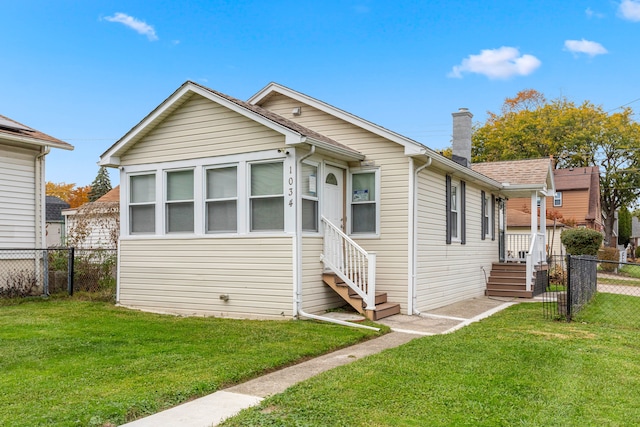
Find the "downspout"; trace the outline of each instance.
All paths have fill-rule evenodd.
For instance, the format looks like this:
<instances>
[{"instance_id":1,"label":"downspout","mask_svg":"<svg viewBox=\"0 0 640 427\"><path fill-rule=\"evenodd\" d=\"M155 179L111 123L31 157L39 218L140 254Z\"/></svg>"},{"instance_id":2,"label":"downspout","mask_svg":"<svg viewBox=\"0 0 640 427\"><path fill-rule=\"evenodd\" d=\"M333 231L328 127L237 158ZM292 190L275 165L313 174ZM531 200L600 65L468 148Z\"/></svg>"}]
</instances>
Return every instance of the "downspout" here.
<instances>
[{"instance_id":1,"label":"downspout","mask_svg":"<svg viewBox=\"0 0 640 427\"><path fill-rule=\"evenodd\" d=\"M44 189L45 177L44 156L50 153L50 146L45 146L43 150L36 156L34 161L35 189L35 231L35 248L37 253L38 246L42 249L46 248L46 237L44 237L45 223L45 218L42 212L45 205L45 193ZM43 285L43 294L48 296L48 274L44 274ZM34 258L36 272L40 272L40 266L37 254ZM45 253L42 253L43 259L47 260Z\"/></svg>"},{"instance_id":2,"label":"downspout","mask_svg":"<svg viewBox=\"0 0 640 427\"><path fill-rule=\"evenodd\" d=\"M307 318L352 327L379 331L379 328L372 327L322 316L315 315L305 312L302 308L302 215L302 211L299 207L296 211L294 249L294 277L295 297L294 316ZM301 176L302 162L309 157L315 154L316 149L316 145L311 145L311 151L297 160L296 184L296 201L298 202L302 200ZM320 183L321 179L316 182Z\"/></svg>"},{"instance_id":3,"label":"downspout","mask_svg":"<svg viewBox=\"0 0 640 427\"><path fill-rule=\"evenodd\" d=\"M410 182L411 191L409 199L409 221L410 227L409 234L410 248L409 246L410 272L410 290L409 313L420 316L421 312L416 309L417 293L416 285L417 247L417 237L416 233L418 228L417 223L418 176L421 171L431 165L432 161L432 157L428 156L425 164L414 170L414 160L412 156L410 163L410 169L412 172L412 178Z\"/></svg>"}]
</instances>

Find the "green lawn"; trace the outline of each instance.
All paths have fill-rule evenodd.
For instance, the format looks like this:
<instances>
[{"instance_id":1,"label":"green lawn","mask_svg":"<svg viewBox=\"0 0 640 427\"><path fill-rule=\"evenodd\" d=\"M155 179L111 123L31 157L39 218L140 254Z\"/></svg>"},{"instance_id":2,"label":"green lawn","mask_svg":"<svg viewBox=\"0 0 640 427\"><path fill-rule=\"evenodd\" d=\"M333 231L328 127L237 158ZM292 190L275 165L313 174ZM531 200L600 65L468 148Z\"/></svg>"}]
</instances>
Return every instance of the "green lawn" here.
<instances>
[{"instance_id":1,"label":"green lawn","mask_svg":"<svg viewBox=\"0 0 640 427\"><path fill-rule=\"evenodd\" d=\"M640 311L623 320L616 318L616 311L603 322L594 322L592 317L602 319L602 310L612 303L617 305L630 303L632 297L598 294L595 305L581 312L579 322L567 323L543 319L541 305L536 303L520 304L451 334L419 338L405 345L319 375L263 402L261 406L246 410L226 422L225 426L515 426L635 426L640 418Z\"/></svg>"},{"instance_id":2,"label":"green lawn","mask_svg":"<svg viewBox=\"0 0 640 427\"><path fill-rule=\"evenodd\" d=\"M0 426L106 426L117 425L158 411L294 362L360 341L377 333L370 331L308 321L245 321L209 318L189 318L158 315L117 308L108 303L71 300L38 300L0 307Z\"/></svg>"}]
</instances>

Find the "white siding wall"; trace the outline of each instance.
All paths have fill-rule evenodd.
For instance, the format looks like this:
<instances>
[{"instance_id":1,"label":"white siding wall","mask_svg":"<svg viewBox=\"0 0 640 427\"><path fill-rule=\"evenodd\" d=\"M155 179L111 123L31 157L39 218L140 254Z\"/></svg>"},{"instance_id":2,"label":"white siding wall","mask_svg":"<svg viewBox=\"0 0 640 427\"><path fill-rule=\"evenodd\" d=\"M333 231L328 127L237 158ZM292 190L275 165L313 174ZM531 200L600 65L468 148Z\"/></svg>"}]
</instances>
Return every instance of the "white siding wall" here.
<instances>
[{"instance_id":1,"label":"white siding wall","mask_svg":"<svg viewBox=\"0 0 640 427\"><path fill-rule=\"evenodd\" d=\"M466 245L456 242L446 245L445 174L428 168L419 173L419 195L417 203L418 210L417 271L417 295L416 308L421 311L439 307L469 298L482 296L486 287L485 274L489 275L492 263L498 261L498 241L497 204L495 221L496 227L496 240L492 241L490 234L485 240L481 240L481 189L471 182L466 181ZM488 195L492 192L485 188Z\"/></svg>"},{"instance_id":2,"label":"white siding wall","mask_svg":"<svg viewBox=\"0 0 640 427\"><path fill-rule=\"evenodd\" d=\"M152 163L244 153L262 150L268 147L279 148L284 144L284 136L241 115L198 95L193 96L131 148L121 160L123 165Z\"/></svg>"},{"instance_id":3,"label":"white siding wall","mask_svg":"<svg viewBox=\"0 0 640 427\"><path fill-rule=\"evenodd\" d=\"M408 160L404 153L403 147L342 120L307 105L303 106L301 116L293 116L291 112L293 108L302 104L279 94L270 98L261 106L316 131L365 154L368 161L373 161L380 170L380 206L381 224L380 237L376 239L355 239L364 249L377 253L377 289L388 293L389 301L401 303L403 312L406 312L407 290L408 250Z\"/></svg>"},{"instance_id":4,"label":"white siding wall","mask_svg":"<svg viewBox=\"0 0 640 427\"><path fill-rule=\"evenodd\" d=\"M279 318L292 316L293 298L292 237L258 238L143 240L123 240L120 244L120 288L119 301L121 305L153 311L186 314L237 317L264 317ZM227 302L220 300L222 294L230 296Z\"/></svg>"},{"instance_id":5,"label":"white siding wall","mask_svg":"<svg viewBox=\"0 0 640 427\"><path fill-rule=\"evenodd\" d=\"M88 220L87 228L88 232L85 238L80 241L74 241L75 247L79 249L116 249L116 245L112 241L111 234L111 230L115 230L119 226L115 219L111 218L103 218L99 220ZM77 227L78 215L82 215L77 213L73 215L66 215L65 234L69 240L73 240L74 230Z\"/></svg>"},{"instance_id":6,"label":"white siding wall","mask_svg":"<svg viewBox=\"0 0 640 427\"><path fill-rule=\"evenodd\" d=\"M37 151L5 146L0 146L0 247L9 248L36 248L35 182L35 170L34 161Z\"/></svg>"}]
</instances>

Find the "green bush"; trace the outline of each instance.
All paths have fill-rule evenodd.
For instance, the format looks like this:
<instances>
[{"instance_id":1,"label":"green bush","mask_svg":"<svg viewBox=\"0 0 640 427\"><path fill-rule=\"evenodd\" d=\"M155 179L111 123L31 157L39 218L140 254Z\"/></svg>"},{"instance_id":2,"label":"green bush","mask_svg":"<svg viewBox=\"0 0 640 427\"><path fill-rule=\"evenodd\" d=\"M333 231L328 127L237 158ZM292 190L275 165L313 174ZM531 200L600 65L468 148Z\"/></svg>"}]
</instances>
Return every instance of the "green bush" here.
<instances>
[{"instance_id":1,"label":"green bush","mask_svg":"<svg viewBox=\"0 0 640 427\"><path fill-rule=\"evenodd\" d=\"M597 255L603 239L602 234L594 230L586 228L578 228L574 229L564 230L561 234L561 242L566 248L568 254L573 255Z\"/></svg>"},{"instance_id":2,"label":"green bush","mask_svg":"<svg viewBox=\"0 0 640 427\"><path fill-rule=\"evenodd\" d=\"M640 258L640 246L638 247L636 247L635 252L635 258Z\"/></svg>"},{"instance_id":3,"label":"green bush","mask_svg":"<svg viewBox=\"0 0 640 427\"><path fill-rule=\"evenodd\" d=\"M602 261L613 261L611 262L603 262L599 265L601 271L614 271L618 266L619 256L619 252L617 249L610 247L603 247L598 252L598 259Z\"/></svg>"}]
</instances>

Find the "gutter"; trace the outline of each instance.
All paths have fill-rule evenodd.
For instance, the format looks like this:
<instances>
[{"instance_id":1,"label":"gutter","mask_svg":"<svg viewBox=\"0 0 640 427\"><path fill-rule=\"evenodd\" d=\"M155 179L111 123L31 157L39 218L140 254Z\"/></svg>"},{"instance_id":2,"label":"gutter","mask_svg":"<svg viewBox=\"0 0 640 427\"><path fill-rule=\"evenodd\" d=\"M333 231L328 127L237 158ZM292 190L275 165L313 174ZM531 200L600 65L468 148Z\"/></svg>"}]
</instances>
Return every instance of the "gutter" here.
<instances>
[{"instance_id":1,"label":"gutter","mask_svg":"<svg viewBox=\"0 0 640 427\"><path fill-rule=\"evenodd\" d=\"M417 208L418 186L418 176L421 171L431 166L432 162L432 157L427 155L427 162L423 165L415 169L415 161L413 157L410 158L410 172L411 176L409 182L409 260L409 273L408 312L411 316L414 314L420 316L421 314L416 308L417 295L416 282L417 250Z\"/></svg>"},{"instance_id":2,"label":"gutter","mask_svg":"<svg viewBox=\"0 0 640 427\"><path fill-rule=\"evenodd\" d=\"M46 238L44 237L45 223L45 217L43 214L43 208L45 205L45 175L44 158L51 150L49 146L44 146L40 153L34 158L35 192L34 198L35 206L35 240L36 252L39 245L40 249L46 248ZM49 295L48 282L48 278L46 274L44 275L43 292L44 295ZM36 271L40 271L40 267L37 254L34 258ZM47 258L43 257L46 263Z\"/></svg>"},{"instance_id":3,"label":"gutter","mask_svg":"<svg viewBox=\"0 0 640 427\"><path fill-rule=\"evenodd\" d=\"M293 275L295 292L294 299L294 316L301 317L338 324L344 326L367 329L377 331L381 329L344 321L323 316L314 315L306 312L302 309L302 216L302 210L299 206L296 210L295 230L295 235L293 244L294 276ZM296 183L296 201L302 201L301 178L301 166L303 161L316 153L316 145L311 145L311 151L297 160Z\"/></svg>"}]
</instances>

